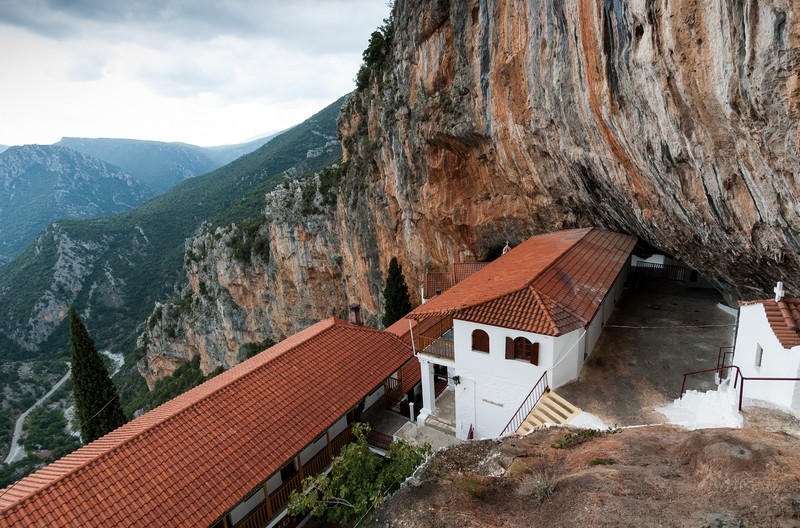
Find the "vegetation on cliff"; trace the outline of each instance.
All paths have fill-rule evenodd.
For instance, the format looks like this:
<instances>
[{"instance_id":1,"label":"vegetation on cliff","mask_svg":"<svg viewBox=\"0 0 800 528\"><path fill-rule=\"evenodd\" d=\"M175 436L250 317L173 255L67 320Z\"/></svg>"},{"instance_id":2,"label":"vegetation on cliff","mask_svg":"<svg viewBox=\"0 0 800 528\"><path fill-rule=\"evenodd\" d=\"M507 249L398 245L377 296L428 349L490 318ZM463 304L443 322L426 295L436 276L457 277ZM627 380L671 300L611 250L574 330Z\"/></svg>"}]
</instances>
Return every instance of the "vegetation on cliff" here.
<instances>
[{"instance_id":1,"label":"vegetation on cliff","mask_svg":"<svg viewBox=\"0 0 800 528\"><path fill-rule=\"evenodd\" d=\"M352 427L356 440L343 448L339 456L334 458L329 471L304 479L302 492L293 491L290 498L289 509L290 514L308 514L318 517L324 517L331 523L348 526L360 524L372 509L383 503L385 497L395 491L429 455L431 450L428 444L419 447L397 440L391 444L384 458L371 450L367 442L370 425L356 422Z\"/></svg>"},{"instance_id":2,"label":"vegetation on cliff","mask_svg":"<svg viewBox=\"0 0 800 528\"><path fill-rule=\"evenodd\" d=\"M411 306L408 288L403 274L402 267L399 265L396 257L392 257L388 269L386 281L386 285L383 292L385 303L384 313L382 321L384 328L387 328L410 312L412 308Z\"/></svg>"},{"instance_id":3,"label":"vegetation on cliff","mask_svg":"<svg viewBox=\"0 0 800 528\"><path fill-rule=\"evenodd\" d=\"M126 421L117 391L93 341L75 309L70 307L70 339L72 374L77 415L79 420L82 440L87 444L123 425Z\"/></svg>"},{"instance_id":4,"label":"vegetation on cliff","mask_svg":"<svg viewBox=\"0 0 800 528\"><path fill-rule=\"evenodd\" d=\"M259 149L213 172L187 180L164 194L128 213L90 221L63 221L49 228L0 274L0 308L6 316L0 327L0 358L24 359L43 355L60 355L69 330L62 320L72 302L86 307L93 312L94 337L100 347L131 351L135 348L136 328L147 316L156 300L175 295L175 285L184 282L181 265L184 258L184 242L204 221L218 227L259 217L264 206L264 195L278 184L285 173L298 174L321 169L339 157L341 150L335 135L335 124L342 98L301 124L276 137Z\"/></svg>"},{"instance_id":5,"label":"vegetation on cliff","mask_svg":"<svg viewBox=\"0 0 800 528\"><path fill-rule=\"evenodd\" d=\"M390 18L384 19L383 24L380 26L371 34L367 48L363 51L362 56L363 61L356 75L356 86L359 91L365 89L368 85L373 74L379 76L390 63L392 46L393 32L393 19L390 15Z\"/></svg>"}]
</instances>

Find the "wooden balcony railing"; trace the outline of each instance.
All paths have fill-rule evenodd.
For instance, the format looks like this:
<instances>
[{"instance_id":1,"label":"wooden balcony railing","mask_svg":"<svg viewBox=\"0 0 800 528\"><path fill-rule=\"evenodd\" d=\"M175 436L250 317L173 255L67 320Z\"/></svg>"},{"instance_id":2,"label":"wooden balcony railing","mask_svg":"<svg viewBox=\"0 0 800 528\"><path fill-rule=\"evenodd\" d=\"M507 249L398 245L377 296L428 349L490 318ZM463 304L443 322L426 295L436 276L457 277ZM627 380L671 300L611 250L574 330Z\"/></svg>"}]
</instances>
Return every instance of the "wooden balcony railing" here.
<instances>
[{"instance_id":1,"label":"wooden balcony railing","mask_svg":"<svg viewBox=\"0 0 800 528\"><path fill-rule=\"evenodd\" d=\"M237 525L237 528L262 528L267 525L271 518L265 502L261 504L246 517L241 523Z\"/></svg>"},{"instance_id":2,"label":"wooden balcony railing","mask_svg":"<svg viewBox=\"0 0 800 528\"><path fill-rule=\"evenodd\" d=\"M322 472L330 465L332 458L338 455L344 446L356 439L349 427L330 442L329 446L324 448L304 465L300 471L270 494L269 498L262 503L247 515L242 521L237 524L235 528L262 528L287 506L292 490L302 490L302 482L305 477L315 475Z\"/></svg>"},{"instance_id":3,"label":"wooden balcony railing","mask_svg":"<svg viewBox=\"0 0 800 528\"><path fill-rule=\"evenodd\" d=\"M420 353L446 359L454 360L454 346L453 341L440 338L433 338L425 336L420 336Z\"/></svg>"},{"instance_id":4,"label":"wooden balcony railing","mask_svg":"<svg viewBox=\"0 0 800 528\"><path fill-rule=\"evenodd\" d=\"M420 334L418 343L420 353L442 358L454 360L454 348L452 331L453 327L453 320L452 316L447 316L440 319L437 323L426 329Z\"/></svg>"}]
</instances>

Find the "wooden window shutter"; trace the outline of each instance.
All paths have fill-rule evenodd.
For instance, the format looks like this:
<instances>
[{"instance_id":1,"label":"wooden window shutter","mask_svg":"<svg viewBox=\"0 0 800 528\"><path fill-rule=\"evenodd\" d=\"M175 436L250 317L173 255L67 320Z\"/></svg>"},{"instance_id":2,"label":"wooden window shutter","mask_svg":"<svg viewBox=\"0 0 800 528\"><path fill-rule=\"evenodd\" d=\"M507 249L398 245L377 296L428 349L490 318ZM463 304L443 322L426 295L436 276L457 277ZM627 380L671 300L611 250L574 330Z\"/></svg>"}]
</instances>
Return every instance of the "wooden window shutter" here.
<instances>
[{"instance_id":1,"label":"wooden window shutter","mask_svg":"<svg viewBox=\"0 0 800 528\"><path fill-rule=\"evenodd\" d=\"M506 359L515 359L515 344L514 340L507 336L506 341L506 350L505 355Z\"/></svg>"},{"instance_id":2,"label":"wooden window shutter","mask_svg":"<svg viewBox=\"0 0 800 528\"><path fill-rule=\"evenodd\" d=\"M540 364L539 363L539 343L537 342L530 345L531 350L530 359L531 364L536 365Z\"/></svg>"}]
</instances>

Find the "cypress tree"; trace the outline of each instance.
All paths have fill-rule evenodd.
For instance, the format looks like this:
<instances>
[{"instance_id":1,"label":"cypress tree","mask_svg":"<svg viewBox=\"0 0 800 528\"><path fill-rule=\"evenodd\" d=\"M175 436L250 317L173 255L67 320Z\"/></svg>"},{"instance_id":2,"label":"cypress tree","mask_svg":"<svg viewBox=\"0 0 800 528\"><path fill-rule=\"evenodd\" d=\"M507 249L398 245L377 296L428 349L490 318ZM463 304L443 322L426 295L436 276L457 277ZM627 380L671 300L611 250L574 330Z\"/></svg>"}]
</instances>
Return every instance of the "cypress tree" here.
<instances>
[{"instance_id":1,"label":"cypress tree","mask_svg":"<svg viewBox=\"0 0 800 528\"><path fill-rule=\"evenodd\" d=\"M126 420L120 402L119 396L108 372L105 367L93 341L73 306L70 310L70 323L71 365L76 407L83 442L87 444L124 424Z\"/></svg>"},{"instance_id":2,"label":"cypress tree","mask_svg":"<svg viewBox=\"0 0 800 528\"><path fill-rule=\"evenodd\" d=\"M407 285L402 271L402 267L398 264L397 258L393 257L390 262L384 291L385 307L384 315L382 321L384 328L388 327L395 322L403 317L411 311L411 304Z\"/></svg>"}]
</instances>

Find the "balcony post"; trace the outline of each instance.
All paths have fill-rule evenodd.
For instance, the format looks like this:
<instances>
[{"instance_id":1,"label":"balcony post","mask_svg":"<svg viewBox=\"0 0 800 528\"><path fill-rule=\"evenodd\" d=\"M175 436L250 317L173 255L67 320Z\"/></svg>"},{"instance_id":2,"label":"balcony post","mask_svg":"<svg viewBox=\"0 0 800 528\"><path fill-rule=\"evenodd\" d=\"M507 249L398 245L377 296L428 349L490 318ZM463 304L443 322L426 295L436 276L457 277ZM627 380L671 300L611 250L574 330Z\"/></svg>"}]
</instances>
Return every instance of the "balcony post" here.
<instances>
[{"instance_id":1,"label":"balcony post","mask_svg":"<svg viewBox=\"0 0 800 528\"><path fill-rule=\"evenodd\" d=\"M434 414L436 410L434 380L434 364L419 356L421 372L423 406L420 411L417 421L420 425L424 424L425 420L429 415Z\"/></svg>"},{"instance_id":2,"label":"balcony post","mask_svg":"<svg viewBox=\"0 0 800 528\"><path fill-rule=\"evenodd\" d=\"M265 496L265 503L268 519L272 519L273 515L271 499L268 492L267 484L265 483L263 487L264 492Z\"/></svg>"}]
</instances>

